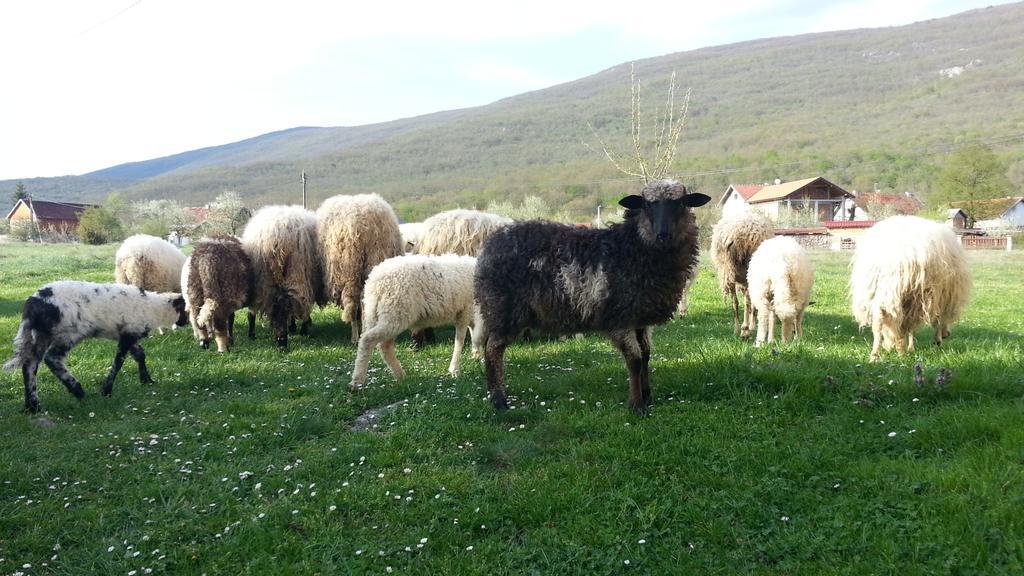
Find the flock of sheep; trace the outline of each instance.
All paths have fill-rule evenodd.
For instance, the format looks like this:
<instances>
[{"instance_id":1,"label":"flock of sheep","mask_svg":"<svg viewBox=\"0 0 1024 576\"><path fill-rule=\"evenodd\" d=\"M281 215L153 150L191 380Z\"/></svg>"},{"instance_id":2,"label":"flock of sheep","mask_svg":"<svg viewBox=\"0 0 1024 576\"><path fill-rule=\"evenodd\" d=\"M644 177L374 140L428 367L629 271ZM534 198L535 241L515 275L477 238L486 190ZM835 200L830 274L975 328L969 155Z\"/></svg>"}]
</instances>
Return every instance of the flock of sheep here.
<instances>
[{"instance_id":1,"label":"flock of sheep","mask_svg":"<svg viewBox=\"0 0 1024 576\"><path fill-rule=\"evenodd\" d=\"M697 226L691 210L711 200L673 180L658 180L620 201L625 210L623 222L599 230L540 221L519 222L468 209L440 213L421 223L400 225L393 208L377 194L330 197L315 213L296 206L266 206L255 213L240 238L216 235L196 242L191 258L163 239L138 234L126 240L115 255L116 285L61 280L44 286L27 299L7 370L22 368L26 410L39 410L35 373L42 362L80 399L85 392L64 365L64 357L81 339L96 336L117 340L119 346L103 391L107 396L127 353L137 361L142 381L150 381L140 341L156 328L190 323L195 337L205 349L213 339L222 353L234 343L234 312L248 307L249 337L254 337L257 314L267 318L279 350L287 350L289 332L308 333L313 305L337 304L358 348L349 389L357 391L365 382L369 359L377 347L396 379L405 375L395 353L395 339L403 332L453 324L457 329L449 373L457 375L466 330L470 330L475 358L483 354L490 399L497 409L507 408L503 354L507 346L532 328L555 333L604 332L623 356L629 373L629 406L644 414L652 402L650 386L651 327L686 309L686 292L697 272ZM855 320L873 330L872 362L880 359L880 349L913 350L915 329L931 323L937 344L945 339L968 299L971 285L964 252L950 228L915 217L898 216L875 225L859 243L851 267L851 295ZM771 221L754 210L723 218L714 228L710 256L723 293L732 298L736 334L746 337L757 318L756 346L773 341L777 317L783 342L801 336L804 311L809 304L814 270L804 250L791 237L775 237ZM741 321L739 292L746 300Z\"/></svg>"}]
</instances>

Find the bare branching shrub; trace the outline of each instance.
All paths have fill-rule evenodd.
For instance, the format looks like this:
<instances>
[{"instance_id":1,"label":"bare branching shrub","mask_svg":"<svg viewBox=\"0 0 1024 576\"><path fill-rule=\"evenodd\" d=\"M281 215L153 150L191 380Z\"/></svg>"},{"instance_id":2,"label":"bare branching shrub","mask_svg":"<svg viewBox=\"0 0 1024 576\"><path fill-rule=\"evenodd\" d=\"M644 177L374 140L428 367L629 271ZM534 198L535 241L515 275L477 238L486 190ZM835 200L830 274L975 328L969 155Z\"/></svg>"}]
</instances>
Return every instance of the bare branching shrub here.
<instances>
[{"instance_id":1,"label":"bare branching shrub","mask_svg":"<svg viewBox=\"0 0 1024 576\"><path fill-rule=\"evenodd\" d=\"M682 104L677 108L676 103L676 95L678 88L677 78L674 71L670 78L666 105L663 111L656 111L655 115L656 137L646 139L643 134L640 84L636 77L633 63L630 68L631 102L631 134L632 150L627 154L621 154L612 150L598 133L592 124L588 122L588 126L601 147L603 154L616 169L624 174L639 178L645 183L667 177L672 166L679 139L685 126L691 91L687 90ZM589 144L583 143L589 148Z\"/></svg>"}]
</instances>

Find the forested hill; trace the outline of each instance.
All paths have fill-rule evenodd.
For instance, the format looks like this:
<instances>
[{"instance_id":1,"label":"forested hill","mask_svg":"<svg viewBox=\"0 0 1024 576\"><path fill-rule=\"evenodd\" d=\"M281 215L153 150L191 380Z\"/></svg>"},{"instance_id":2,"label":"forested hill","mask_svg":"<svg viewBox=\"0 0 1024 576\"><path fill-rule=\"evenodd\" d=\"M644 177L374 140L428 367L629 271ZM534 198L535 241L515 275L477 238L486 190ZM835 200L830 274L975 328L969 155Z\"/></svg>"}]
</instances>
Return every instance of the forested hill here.
<instances>
[{"instance_id":1,"label":"forested hill","mask_svg":"<svg viewBox=\"0 0 1024 576\"><path fill-rule=\"evenodd\" d=\"M913 191L927 198L937 171L950 148L969 142L984 141L1009 162L1011 177L1024 175L1024 57L1024 4L1016 3L903 26L772 38L666 55L636 62L648 128L652 128L654 107L663 105L668 76L675 70L682 86L692 88L691 105L675 168L691 185L717 196L728 182L755 182L820 175L848 188ZM629 63L624 63L589 77L474 108L354 128L300 128L166 158L111 168L81 177L25 181L42 198L50 181L64 198L97 197L114 188L127 197L172 197L191 204L207 202L224 189L238 190L251 204L298 201L300 173L305 170L312 204L331 194L376 191L394 203L403 217L414 218L449 206L482 206L493 200L539 194L552 204L581 212L636 186L607 163L588 122L612 149L629 150Z\"/></svg>"}]
</instances>

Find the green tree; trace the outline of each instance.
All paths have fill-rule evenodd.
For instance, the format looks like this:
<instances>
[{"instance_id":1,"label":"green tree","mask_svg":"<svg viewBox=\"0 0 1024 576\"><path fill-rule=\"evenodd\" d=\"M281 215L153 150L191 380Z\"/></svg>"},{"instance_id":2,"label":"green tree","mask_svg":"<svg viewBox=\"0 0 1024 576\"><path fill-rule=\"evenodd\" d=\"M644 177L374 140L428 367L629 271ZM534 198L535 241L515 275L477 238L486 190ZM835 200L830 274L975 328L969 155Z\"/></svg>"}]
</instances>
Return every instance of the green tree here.
<instances>
[{"instance_id":1,"label":"green tree","mask_svg":"<svg viewBox=\"0 0 1024 576\"><path fill-rule=\"evenodd\" d=\"M80 240L87 244L96 245L121 240L124 236L121 222L113 210L105 206L88 207L81 215L77 229Z\"/></svg>"},{"instance_id":2,"label":"green tree","mask_svg":"<svg viewBox=\"0 0 1024 576\"><path fill-rule=\"evenodd\" d=\"M973 216L978 201L1007 196L1010 192L1012 186L1006 174L1006 168L996 155L986 145L974 144L955 150L937 177L935 200L944 205L954 202L962 202L962 208Z\"/></svg>"},{"instance_id":3,"label":"green tree","mask_svg":"<svg viewBox=\"0 0 1024 576\"><path fill-rule=\"evenodd\" d=\"M15 204L20 200L28 197L28 193L26 187L23 182L20 181L16 183L14 192L12 195L12 203Z\"/></svg>"}]
</instances>

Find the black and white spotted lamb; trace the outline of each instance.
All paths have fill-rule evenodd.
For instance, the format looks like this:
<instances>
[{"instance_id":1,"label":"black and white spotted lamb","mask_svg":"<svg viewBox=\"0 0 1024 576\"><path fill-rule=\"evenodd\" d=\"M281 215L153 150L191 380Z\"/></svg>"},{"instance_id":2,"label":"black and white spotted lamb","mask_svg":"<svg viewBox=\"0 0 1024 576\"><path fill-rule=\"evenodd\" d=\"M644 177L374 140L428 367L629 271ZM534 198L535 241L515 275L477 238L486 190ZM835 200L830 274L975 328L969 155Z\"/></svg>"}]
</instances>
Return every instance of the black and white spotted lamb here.
<instances>
[{"instance_id":1,"label":"black and white spotted lamb","mask_svg":"<svg viewBox=\"0 0 1024 576\"><path fill-rule=\"evenodd\" d=\"M670 320L698 257L697 228L691 209L709 202L707 195L688 192L685 186L674 180L660 180L647 184L640 195L625 196L619 203L626 208L625 221L605 229L590 229L540 221L517 223L497 231L486 242L476 264L475 293L484 320L485 366L491 401L498 410L507 408L503 360L505 348L528 327L564 333L604 331L625 359L629 372L629 406L638 413L646 413L651 402L648 364L651 352L651 326Z\"/></svg>"},{"instance_id":2,"label":"black and white spotted lamb","mask_svg":"<svg viewBox=\"0 0 1024 576\"><path fill-rule=\"evenodd\" d=\"M144 383L152 383L145 361L145 353L139 342L155 329L172 325L183 326L188 323L184 300L180 294L147 292L140 288L121 284L102 284L74 281L59 281L45 285L26 300L23 310L23 318L14 341L14 355L3 367L9 372L21 366L25 390L25 409L34 412L40 409L35 376L40 362L44 362L75 397L82 398L85 393L80 383L64 365L65 356L82 340L93 336L116 340L118 345L112 368L102 388L103 395L111 395L114 381L128 353L138 362L140 379Z\"/></svg>"}]
</instances>

